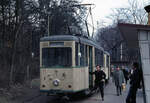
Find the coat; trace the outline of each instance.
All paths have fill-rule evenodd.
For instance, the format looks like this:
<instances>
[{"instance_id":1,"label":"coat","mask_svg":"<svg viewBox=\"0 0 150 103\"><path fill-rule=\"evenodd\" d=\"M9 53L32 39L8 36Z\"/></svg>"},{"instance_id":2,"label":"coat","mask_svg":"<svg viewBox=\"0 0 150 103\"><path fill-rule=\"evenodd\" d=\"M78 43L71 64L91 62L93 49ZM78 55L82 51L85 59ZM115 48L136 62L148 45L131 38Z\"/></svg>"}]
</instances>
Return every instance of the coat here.
<instances>
[{"instance_id":1,"label":"coat","mask_svg":"<svg viewBox=\"0 0 150 103\"><path fill-rule=\"evenodd\" d=\"M142 79L142 74L141 74L139 69L135 69L137 70L134 70L130 77L130 87L135 88L133 89L138 88L140 87L140 83Z\"/></svg>"},{"instance_id":2,"label":"coat","mask_svg":"<svg viewBox=\"0 0 150 103\"><path fill-rule=\"evenodd\" d=\"M129 74L127 70L123 69L123 73L126 80L130 79L128 77Z\"/></svg>"},{"instance_id":3,"label":"coat","mask_svg":"<svg viewBox=\"0 0 150 103\"><path fill-rule=\"evenodd\" d=\"M123 70L116 70L114 73L114 77L115 85L118 86L122 86L122 83L124 83L124 75L122 71Z\"/></svg>"},{"instance_id":4,"label":"coat","mask_svg":"<svg viewBox=\"0 0 150 103\"><path fill-rule=\"evenodd\" d=\"M101 69L100 71L96 71L89 74L95 74L95 84L98 85L102 82L103 82L105 81L102 81L106 79L106 75Z\"/></svg>"}]
</instances>

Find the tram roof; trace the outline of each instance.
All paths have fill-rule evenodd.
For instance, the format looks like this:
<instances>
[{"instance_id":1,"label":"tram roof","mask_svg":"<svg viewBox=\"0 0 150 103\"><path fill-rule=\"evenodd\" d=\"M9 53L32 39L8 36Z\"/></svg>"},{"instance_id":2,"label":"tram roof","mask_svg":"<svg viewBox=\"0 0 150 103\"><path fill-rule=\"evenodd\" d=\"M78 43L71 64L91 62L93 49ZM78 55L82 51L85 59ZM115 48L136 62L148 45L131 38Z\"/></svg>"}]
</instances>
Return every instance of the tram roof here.
<instances>
[{"instance_id":1,"label":"tram roof","mask_svg":"<svg viewBox=\"0 0 150 103\"><path fill-rule=\"evenodd\" d=\"M42 41L72 41L84 43L95 47L99 49L104 51L104 49L98 45L99 44L92 39L86 38L81 36L67 35L51 35L53 36L49 36L43 37L39 40Z\"/></svg>"},{"instance_id":2,"label":"tram roof","mask_svg":"<svg viewBox=\"0 0 150 103\"><path fill-rule=\"evenodd\" d=\"M105 51L104 52L105 54L110 55L109 52Z\"/></svg>"}]
</instances>

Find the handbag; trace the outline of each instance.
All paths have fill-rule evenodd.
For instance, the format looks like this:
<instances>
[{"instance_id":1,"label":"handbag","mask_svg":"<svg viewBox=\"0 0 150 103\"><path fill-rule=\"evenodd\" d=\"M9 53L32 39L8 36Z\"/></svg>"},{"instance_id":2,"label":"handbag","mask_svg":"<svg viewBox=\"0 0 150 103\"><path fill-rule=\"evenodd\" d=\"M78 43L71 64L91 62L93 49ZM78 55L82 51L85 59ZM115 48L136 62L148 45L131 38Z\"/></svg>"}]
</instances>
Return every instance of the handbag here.
<instances>
[{"instance_id":1,"label":"handbag","mask_svg":"<svg viewBox=\"0 0 150 103\"><path fill-rule=\"evenodd\" d=\"M125 91L126 87L125 83L122 83L122 90Z\"/></svg>"}]
</instances>

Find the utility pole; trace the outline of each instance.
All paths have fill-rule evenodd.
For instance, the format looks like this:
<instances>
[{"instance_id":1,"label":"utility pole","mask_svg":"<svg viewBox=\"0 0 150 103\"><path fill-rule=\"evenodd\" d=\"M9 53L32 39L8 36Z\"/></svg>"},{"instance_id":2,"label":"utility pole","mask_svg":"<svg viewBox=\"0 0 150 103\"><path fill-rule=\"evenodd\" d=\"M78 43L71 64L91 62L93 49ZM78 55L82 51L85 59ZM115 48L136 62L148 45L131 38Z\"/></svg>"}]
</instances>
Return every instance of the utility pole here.
<instances>
[{"instance_id":1,"label":"utility pole","mask_svg":"<svg viewBox=\"0 0 150 103\"><path fill-rule=\"evenodd\" d=\"M121 58L120 58L122 62L123 57L122 53L123 54L122 52L124 51L121 49L123 49L122 42L120 46Z\"/></svg>"},{"instance_id":2,"label":"utility pole","mask_svg":"<svg viewBox=\"0 0 150 103\"><path fill-rule=\"evenodd\" d=\"M49 13L48 15L48 36L50 36L50 35L49 26L50 28L49 19Z\"/></svg>"}]
</instances>

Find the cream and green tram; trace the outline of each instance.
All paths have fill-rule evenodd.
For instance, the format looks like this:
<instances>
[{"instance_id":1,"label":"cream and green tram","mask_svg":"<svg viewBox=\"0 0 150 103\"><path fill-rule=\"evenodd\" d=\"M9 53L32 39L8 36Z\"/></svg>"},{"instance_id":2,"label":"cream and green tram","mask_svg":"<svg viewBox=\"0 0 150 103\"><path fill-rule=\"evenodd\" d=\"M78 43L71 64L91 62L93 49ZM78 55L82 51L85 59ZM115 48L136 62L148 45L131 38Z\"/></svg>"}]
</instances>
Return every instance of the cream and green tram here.
<instances>
[{"instance_id":1,"label":"cream and green tram","mask_svg":"<svg viewBox=\"0 0 150 103\"><path fill-rule=\"evenodd\" d=\"M67 35L56 35L54 36L44 37L40 39L40 90L41 92L45 92L51 94L66 94L89 90L94 87L94 76L89 74L89 72L95 71L95 66L98 65L103 65L104 61L103 63L104 57L103 59L104 54L104 50L96 44L93 40L79 36Z\"/></svg>"},{"instance_id":2,"label":"cream and green tram","mask_svg":"<svg viewBox=\"0 0 150 103\"><path fill-rule=\"evenodd\" d=\"M103 66L105 74L106 74L106 83L107 83L110 77L110 54L106 51L104 51L104 66Z\"/></svg>"}]
</instances>

